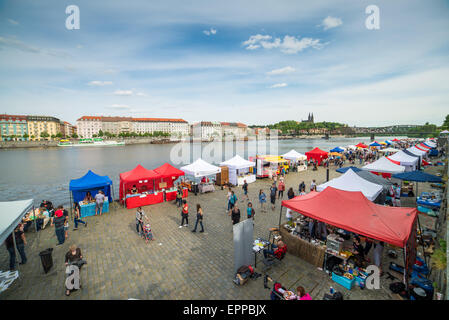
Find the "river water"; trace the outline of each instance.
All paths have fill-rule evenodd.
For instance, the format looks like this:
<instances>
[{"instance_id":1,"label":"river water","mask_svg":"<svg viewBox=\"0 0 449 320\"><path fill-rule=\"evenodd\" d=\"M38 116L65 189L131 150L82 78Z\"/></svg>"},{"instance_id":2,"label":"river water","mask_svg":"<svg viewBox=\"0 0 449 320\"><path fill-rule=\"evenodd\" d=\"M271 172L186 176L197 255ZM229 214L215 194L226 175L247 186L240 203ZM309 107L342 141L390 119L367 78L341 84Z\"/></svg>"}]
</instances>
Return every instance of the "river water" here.
<instances>
[{"instance_id":1,"label":"river water","mask_svg":"<svg viewBox=\"0 0 449 320\"><path fill-rule=\"evenodd\" d=\"M317 147L327 151L337 146L353 145L361 142L370 143L368 136L358 138L302 139L271 141L227 142L164 144L142 144L112 147L66 147L5 149L0 151L0 201L7 201L27 199L32 198L37 206L44 199L50 200L56 205L69 203L70 199L68 187L70 180L83 176L89 169L100 175L107 175L113 180L115 197L118 197L119 174L133 169L136 165L140 164L149 169L153 169L167 162L177 167L190 163L200 157L211 163L216 164L228 159L237 154L245 158L259 154L283 154L293 149L301 153L305 152ZM393 137L383 137L378 140L383 141Z\"/></svg>"}]
</instances>

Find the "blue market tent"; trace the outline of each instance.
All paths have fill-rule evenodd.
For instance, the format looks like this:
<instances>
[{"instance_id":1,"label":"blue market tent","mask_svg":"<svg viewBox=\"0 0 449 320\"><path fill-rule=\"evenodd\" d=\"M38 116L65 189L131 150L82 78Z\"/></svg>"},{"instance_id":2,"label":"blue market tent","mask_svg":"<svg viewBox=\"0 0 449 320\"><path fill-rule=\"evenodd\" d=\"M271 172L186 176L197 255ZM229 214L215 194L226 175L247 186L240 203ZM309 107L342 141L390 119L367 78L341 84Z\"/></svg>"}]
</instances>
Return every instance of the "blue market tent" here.
<instances>
[{"instance_id":1,"label":"blue market tent","mask_svg":"<svg viewBox=\"0 0 449 320\"><path fill-rule=\"evenodd\" d=\"M358 168L353 166L348 166L350 167L343 167L336 170L336 172L341 173L345 173L350 169L354 171L354 172L358 172L362 170Z\"/></svg>"},{"instance_id":2,"label":"blue market tent","mask_svg":"<svg viewBox=\"0 0 449 320\"><path fill-rule=\"evenodd\" d=\"M393 143L393 142L389 140L385 140L384 142L388 145L392 145Z\"/></svg>"},{"instance_id":3,"label":"blue market tent","mask_svg":"<svg viewBox=\"0 0 449 320\"><path fill-rule=\"evenodd\" d=\"M92 194L93 198L99 190L103 191L105 195L109 200L109 202L112 202L111 192L112 180L107 176L100 176L89 170L82 178L76 179L71 180L69 186L69 190L72 191L73 201L78 202L83 200L88 191Z\"/></svg>"},{"instance_id":4,"label":"blue market tent","mask_svg":"<svg viewBox=\"0 0 449 320\"><path fill-rule=\"evenodd\" d=\"M442 181L441 177L426 173L422 171L416 170L417 171L406 172L393 175L392 177L395 178L402 180L420 182L427 182L438 183L442 182Z\"/></svg>"},{"instance_id":5,"label":"blue market tent","mask_svg":"<svg viewBox=\"0 0 449 320\"><path fill-rule=\"evenodd\" d=\"M339 147L336 147L332 149L331 148L330 152L335 152L340 153L344 151L345 150Z\"/></svg>"},{"instance_id":6,"label":"blue market tent","mask_svg":"<svg viewBox=\"0 0 449 320\"><path fill-rule=\"evenodd\" d=\"M382 145L376 142L374 142L369 145L369 146L373 147L373 146L377 147L382 146Z\"/></svg>"}]
</instances>

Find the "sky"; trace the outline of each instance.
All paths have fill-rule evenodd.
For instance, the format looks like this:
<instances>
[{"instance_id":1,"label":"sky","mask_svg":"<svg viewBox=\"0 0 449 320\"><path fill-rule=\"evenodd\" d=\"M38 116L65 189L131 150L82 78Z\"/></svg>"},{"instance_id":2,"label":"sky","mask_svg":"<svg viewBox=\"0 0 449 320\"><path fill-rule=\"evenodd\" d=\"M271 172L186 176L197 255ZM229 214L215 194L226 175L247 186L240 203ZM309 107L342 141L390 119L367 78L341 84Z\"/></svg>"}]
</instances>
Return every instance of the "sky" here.
<instances>
[{"instance_id":1,"label":"sky","mask_svg":"<svg viewBox=\"0 0 449 320\"><path fill-rule=\"evenodd\" d=\"M192 1L172 0L94 1L0 0L0 113L51 115L72 123L84 115L182 118L188 121L238 121L250 125L275 123L279 121L307 119L308 112L313 112L315 121L331 121L345 123L351 126L373 126L434 123L440 126L449 110L449 1L381 0L321 1L273 0L196 0ZM69 4L79 6L80 29L66 29L66 8ZM379 9L379 29L368 29L366 7L376 5Z\"/></svg>"}]
</instances>

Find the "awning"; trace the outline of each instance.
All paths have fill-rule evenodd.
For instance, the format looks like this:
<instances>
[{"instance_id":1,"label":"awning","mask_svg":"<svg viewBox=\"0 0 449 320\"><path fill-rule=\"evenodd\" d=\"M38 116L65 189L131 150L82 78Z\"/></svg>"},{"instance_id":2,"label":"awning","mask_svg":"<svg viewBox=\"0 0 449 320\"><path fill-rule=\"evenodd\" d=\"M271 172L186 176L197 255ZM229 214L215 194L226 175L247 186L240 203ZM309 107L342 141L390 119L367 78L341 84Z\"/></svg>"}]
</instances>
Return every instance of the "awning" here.
<instances>
[{"instance_id":1,"label":"awning","mask_svg":"<svg viewBox=\"0 0 449 320\"><path fill-rule=\"evenodd\" d=\"M371 201L374 201L382 191L383 188L382 185L375 184L364 179L351 170L348 170L346 173L339 177L331 180L323 184L317 186L317 191L321 192L322 191L329 187L332 187L340 190L351 191L359 191L363 193L363 195Z\"/></svg>"},{"instance_id":2,"label":"awning","mask_svg":"<svg viewBox=\"0 0 449 320\"><path fill-rule=\"evenodd\" d=\"M112 185L112 180L107 176L101 176L94 173L93 171L89 170L84 176L78 179L72 179L69 184L69 190L86 190L90 189L99 188L109 185Z\"/></svg>"},{"instance_id":3,"label":"awning","mask_svg":"<svg viewBox=\"0 0 449 320\"><path fill-rule=\"evenodd\" d=\"M441 177L440 177L430 174L417 170L416 171L406 172L398 174L393 175L393 178L395 178L407 181L424 182L441 183L442 181Z\"/></svg>"},{"instance_id":4,"label":"awning","mask_svg":"<svg viewBox=\"0 0 449 320\"><path fill-rule=\"evenodd\" d=\"M238 170L251 167L253 167L257 164L255 162L249 161L244 159L238 155L237 155L232 158L228 160L221 163L220 162L220 166L226 166L231 169Z\"/></svg>"},{"instance_id":5,"label":"awning","mask_svg":"<svg viewBox=\"0 0 449 320\"><path fill-rule=\"evenodd\" d=\"M367 199L361 192L352 192L339 190L328 186L324 191L317 193L311 193L306 196L298 196L290 200L286 200L282 201L282 205L290 209L303 215L342 229L373 239L386 242L395 246L404 248L415 224L417 216L417 209L404 207L391 207L375 204Z\"/></svg>"},{"instance_id":6,"label":"awning","mask_svg":"<svg viewBox=\"0 0 449 320\"><path fill-rule=\"evenodd\" d=\"M389 159L394 160L400 162L400 165L407 166L413 166L417 165L418 159L418 158L409 155L402 151L400 151L396 153L395 154L388 157Z\"/></svg>"},{"instance_id":7,"label":"awning","mask_svg":"<svg viewBox=\"0 0 449 320\"><path fill-rule=\"evenodd\" d=\"M303 160L307 159L306 155L300 153L292 149L287 153L281 156L285 159L294 160L294 161L299 160Z\"/></svg>"},{"instance_id":8,"label":"awning","mask_svg":"<svg viewBox=\"0 0 449 320\"><path fill-rule=\"evenodd\" d=\"M26 200L14 201L4 202L0 202L0 244L3 244L7 237L13 232L16 227L21 221L25 214L31 210L33 206L33 199Z\"/></svg>"},{"instance_id":9,"label":"awning","mask_svg":"<svg viewBox=\"0 0 449 320\"><path fill-rule=\"evenodd\" d=\"M184 171L178 169L167 163L165 163L165 164L153 170L155 172L161 176L161 178L165 178L174 177L176 178L185 174Z\"/></svg>"},{"instance_id":10,"label":"awning","mask_svg":"<svg viewBox=\"0 0 449 320\"><path fill-rule=\"evenodd\" d=\"M181 167L180 169L185 172L186 175L188 175L196 177L200 177L213 175L221 172L221 168L208 163L200 158L191 164Z\"/></svg>"},{"instance_id":11,"label":"awning","mask_svg":"<svg viewBox=\"0 0 449 320\"><path fill-rule=\"evenodd\" d=\"M365 170L373 172L388 173L394 174L396 173L400 173L405 171L405 167L403 166L398 165L389 160L385 157L383 157L370 164L364 166L362 169Z\"/></svg>"}]
</instances>

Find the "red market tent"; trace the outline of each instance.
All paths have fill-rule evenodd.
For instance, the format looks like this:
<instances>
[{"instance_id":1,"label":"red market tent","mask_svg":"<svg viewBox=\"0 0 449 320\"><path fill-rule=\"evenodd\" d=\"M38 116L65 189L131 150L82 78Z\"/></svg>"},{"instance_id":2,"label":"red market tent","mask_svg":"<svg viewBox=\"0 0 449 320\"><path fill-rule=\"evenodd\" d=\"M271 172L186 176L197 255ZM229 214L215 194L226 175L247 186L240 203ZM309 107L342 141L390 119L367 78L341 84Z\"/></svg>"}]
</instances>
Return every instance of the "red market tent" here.
<instances>
[{"instance_id":1,"label":"red market tent","mask_svg":"<svg viewBox=\"0 0 449 320\"><path fill-rule=\"evenodd\" d=\"M282 206L290 209L303 215L336 227L373 239L386 242L404 249L410 236L416 225L417 219L417 209L404 207L389 207L375 204L369 200L360 192L355 192L339 190L332 187L329 187L321 192L312 192L306 196L298 196L290 200L286 200L282 201Z\"/></svg>"},{"instance_id":2,"label":"red market tent","mask_svg":"<svg viewBox=\"0 0 449 320\"><path fill-rule=\"evenodd\" d=\"M356 147L361 148L368 148L368 146L362 143L360 143L356 145Z\"/></svg>"},{"instance_id":3,"label":"red market tent","mask_svg":"<svg viewBox=\"0 0 449 320\"><path fill-rule=\"evenodd\" d=\"M139 164L133 170L126 172L120 174L120 191L119 189L120 197L121 201L134 184L138 188L139 193L143 191L154 190L154 180L161 178L161 175L152 170L148 170Z\"/></svg>"},{"instance_id":4,"label":"red market tent","mask_svg":"<svg viewBox=\"0 0 449 320\"><path fill-rule=\"evenodd\" d=\"M400 140L396 138L390 141L396 142L400 142L402 140Z\"/></svg>"},{"instance_id":5,"label":"red market tent","mask_svg":"<svg viewBox=\"0 0 449 320\"><path fill-rule=\"evenodd\" d=\"M181 176L185 175L184 171L178 169L167 163L165 163L165 164L153 170L158 174L159 174L161 179L156 181L156 185L159 186L159 183L166 183L165 189L173 188L173 184L175 180ZM158 188L161 189L163 188Z\"/></svg>"},{"instance_id":6,"label":"red market tent","mask_svg":"<svg viewBox=\"0 0 449 320\"><path fill-rule=\"evenodd\" d=\"M314 149L305 153L306 157L307 155L307 160L308 160L312 159L317 161L319 165L324 158L325 160L328 156L328 153L318 148L314 148Z\"/></svg>"}]
</instances>

